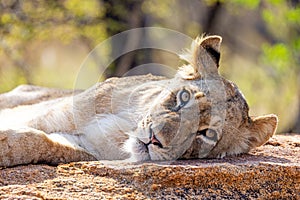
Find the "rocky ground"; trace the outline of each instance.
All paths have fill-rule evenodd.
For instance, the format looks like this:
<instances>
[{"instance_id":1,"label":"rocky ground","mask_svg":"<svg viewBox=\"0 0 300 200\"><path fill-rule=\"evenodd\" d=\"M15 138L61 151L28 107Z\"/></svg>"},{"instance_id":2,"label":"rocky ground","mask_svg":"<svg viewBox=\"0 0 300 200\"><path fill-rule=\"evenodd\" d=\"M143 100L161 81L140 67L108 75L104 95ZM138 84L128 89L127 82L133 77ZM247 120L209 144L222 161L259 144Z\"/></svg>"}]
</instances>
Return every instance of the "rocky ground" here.
<instances>
[{"instance_id":1,"label":"rocky ground","mask_svg":"<svg viewBox=\"0 0 300 200\"><path fill-rule=\"evenodd\" d=\"M249 154L223 159L197 160L185 160L166 162L129 163L106 161L82 162L63 164L57 166L39 165L19 166L11 168L0 169L0 199L300 199L300 135L292 136L276 136L265 145L254 150Z\"/></svg>"}]
</instances>

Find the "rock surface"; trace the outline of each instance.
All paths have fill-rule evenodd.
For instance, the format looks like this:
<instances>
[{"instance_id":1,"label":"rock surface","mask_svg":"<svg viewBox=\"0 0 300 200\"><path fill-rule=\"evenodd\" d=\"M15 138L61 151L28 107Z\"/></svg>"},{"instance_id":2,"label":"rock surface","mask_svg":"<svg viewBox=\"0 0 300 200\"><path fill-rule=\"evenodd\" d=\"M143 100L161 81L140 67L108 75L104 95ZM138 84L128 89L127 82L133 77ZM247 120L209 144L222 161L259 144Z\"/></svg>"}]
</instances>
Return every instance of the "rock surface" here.
<instances>
[{"instance_id":1,"label":"rock surface","mask_svg":"<svg viewBox=\"0 0 300 200\"><path fill-rule=\"evenodd\" d=\"M0 199L254 199L300 199L300 135L278 136L272 138L267 144L252 151L248 154L222 159L198 160L185 160L164 162L128 163L117 161L104 161L82 162L58 165L58 166L39 165L19 166L11 168L0 169Z\"/></svg>"}]
</instances>

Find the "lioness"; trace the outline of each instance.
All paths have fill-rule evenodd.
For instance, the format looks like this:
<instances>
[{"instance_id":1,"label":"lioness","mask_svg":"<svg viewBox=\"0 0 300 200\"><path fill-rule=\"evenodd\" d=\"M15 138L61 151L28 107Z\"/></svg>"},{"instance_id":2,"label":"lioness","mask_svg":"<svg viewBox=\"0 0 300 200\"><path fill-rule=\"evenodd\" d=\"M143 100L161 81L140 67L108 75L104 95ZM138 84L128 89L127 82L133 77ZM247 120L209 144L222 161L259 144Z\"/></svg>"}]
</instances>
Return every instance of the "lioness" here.
<instances>
[{"instance_id":1,"label":"lioness","mask_svg":"<svg viewBox=\"0 0 300 200\"><path fill-rule=\"evenodd\" d=\"M274 114L258 117L249 117L248 112L249 108L244 97L235 84L221 77L218 72L220 53L221 37L217 36L198 37L192 44L190 50L180 57L189 63L180 68L174 78L168 79L164 77L149 75L136 76L119 78L111 78L84 91L70 91L58 90L26 85L18 87L10 92L0 95L0 166L11 166L32 163L44 163L55 164L63 162L94 160L128 160L133 161L156 160L171 160L181 158L221 158L227 155L235 155L247 152L251 149L265 143L275 132L278 119Z\"/></svg>"}]
</instances>

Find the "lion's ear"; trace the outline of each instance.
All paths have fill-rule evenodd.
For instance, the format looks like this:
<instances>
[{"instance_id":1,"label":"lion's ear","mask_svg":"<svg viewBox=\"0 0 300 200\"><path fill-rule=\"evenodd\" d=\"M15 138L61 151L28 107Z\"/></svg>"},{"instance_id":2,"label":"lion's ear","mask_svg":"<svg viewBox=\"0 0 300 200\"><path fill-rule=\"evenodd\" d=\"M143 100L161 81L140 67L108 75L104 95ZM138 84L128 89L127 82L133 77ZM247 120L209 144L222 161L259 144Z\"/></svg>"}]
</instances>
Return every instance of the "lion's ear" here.
<instances>
[{"instance_id":1,"label":"lion's ear","mask_svg":"<svg viewBox=\"0 0 300 200\"><path fill-rule=\"evenodd\" d=\"M252 118L252 123L251 123L249 128L248 143L250 148L254 148L262 145L265 143L272 137L276 130L278 122L278 119L276 115L272 114L271 114L269 115L268 115Z\"/></svg>"},{"instance_id":2,"label":"lion's ear","mask_svg":"<svg viewBox=\"0 0 300 200\"><path fill-rule=\"evenodd\" d=\"M220 57L220 48L222 40L223 39L219 36L208 36L210 37L206 37L205 40L202 41L200 45L207 51L202 53L207 54L213 59L215 65L218 69L219 65ZM198 58L202 56L200 55L198 55Z\"/></svg>"},{"instance_id":3,"label":"lion's ear","mask_svg":"<svg viewBox=\"0 0 300 200\"><path fill-rule=\"evenodd\" d=\"M278 119L276 115L270 114L271 115L267 115L258 117L251 117L251 118L248 123L239 128L237 133L234 133L234 130L232 130L234 134L225 140L224 139L225 143L222 143L222 144L226 146L226 142L227 143L229 144L228 149L226 152L217 152L221 155L236 155L242 153L246 153L250 151L252 149L260 146L264 144L272 137L276 130L278 122Z\"/></svg>"},{"instance_id":4,"label":"lion's ear","mask_svg":"<svg viewBox=\"0 0 300 200\"><path fill-rule=\"evenodd\" d=\"M192 44L190 49L185 52L184 54L180 55L180 58L188 62L190 65L185 65L179 69L179 73L183 78L188 79L196 79L200 77L205 78L211 76L218 75L218 70L220 58L220 48L222 40L221 36L210 36L206 37L199 37L194 40Z\"/></svg>"}]
</instances>

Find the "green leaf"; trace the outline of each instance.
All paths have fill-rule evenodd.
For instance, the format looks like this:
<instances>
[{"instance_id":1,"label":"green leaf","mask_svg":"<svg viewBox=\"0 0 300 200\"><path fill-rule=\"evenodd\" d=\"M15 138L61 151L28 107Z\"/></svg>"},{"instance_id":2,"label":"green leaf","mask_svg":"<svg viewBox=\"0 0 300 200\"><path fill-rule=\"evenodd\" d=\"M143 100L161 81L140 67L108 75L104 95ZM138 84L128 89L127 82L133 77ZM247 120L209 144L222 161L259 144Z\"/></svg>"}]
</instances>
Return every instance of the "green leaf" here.
<instances>
[{"instance_id":1,"label":"green leaf","mask_svg":"<svg viewBox=\"0 0 300 200\"><path fill-rule=\"evenodd\" d=\"M286 14L286 18L288 21L289 22L296 24L300 24L300 8L298 7L299 8L289 10Z\"/></svg>"},{"instance_id":2,"label":"green leaf","mask_svg":"<svg viewBox=\"0 0 300 200\"><path fill-rule=\"evenodd\" d=\"M254 9L258 7L260 2L260 0L231 0L230 2L235 4L240 5L249 9Z\"/></svg>"},{"instance_id":3,"label":"green leaf","mask_svg":"<svg viewBox=\"0 0 300 200\"><path fill-rule=\"evenodd\" d=\"M291 51L290 51L288 46L287 45L282 43L280 43L273 45L265 44L262 46L263 54L263 59L265 63L270 65L275 68L278 72L279 73L283 73L287 70L284 70L288 67L290 67L291 63L293 60L291 55Z\"/></svg>"}]
</instances>

